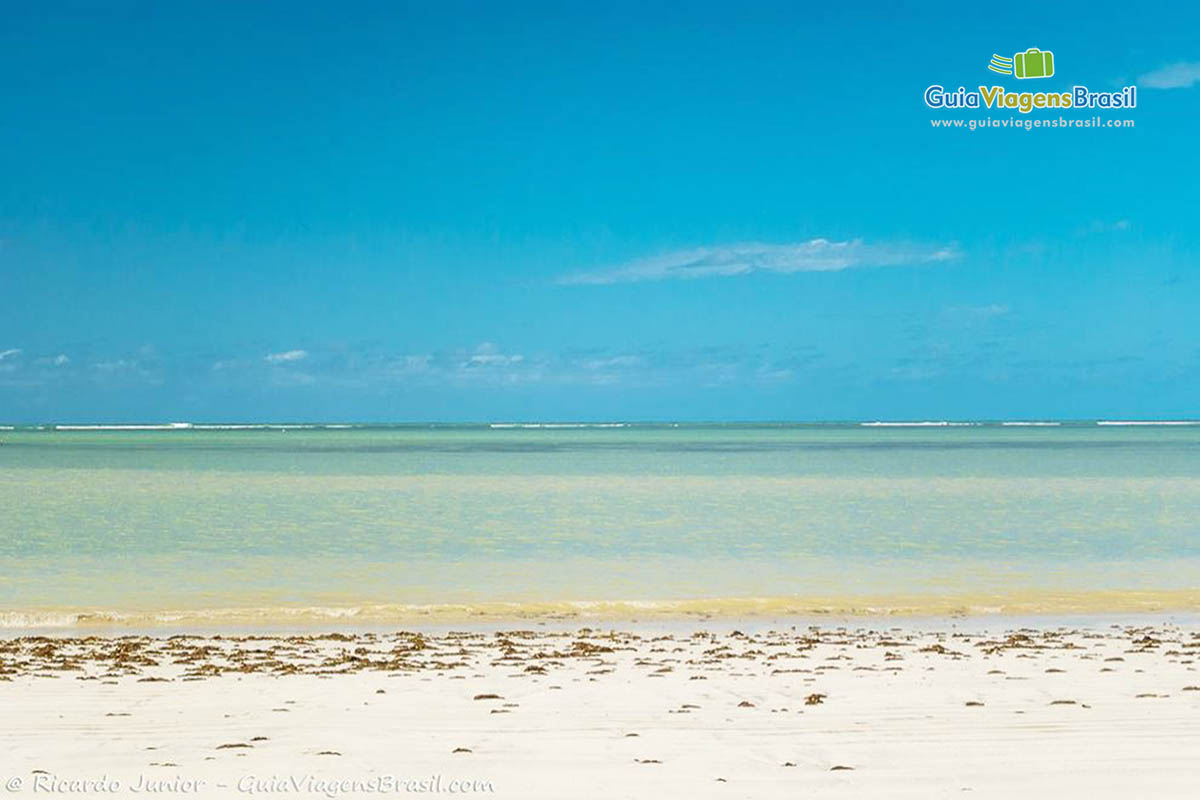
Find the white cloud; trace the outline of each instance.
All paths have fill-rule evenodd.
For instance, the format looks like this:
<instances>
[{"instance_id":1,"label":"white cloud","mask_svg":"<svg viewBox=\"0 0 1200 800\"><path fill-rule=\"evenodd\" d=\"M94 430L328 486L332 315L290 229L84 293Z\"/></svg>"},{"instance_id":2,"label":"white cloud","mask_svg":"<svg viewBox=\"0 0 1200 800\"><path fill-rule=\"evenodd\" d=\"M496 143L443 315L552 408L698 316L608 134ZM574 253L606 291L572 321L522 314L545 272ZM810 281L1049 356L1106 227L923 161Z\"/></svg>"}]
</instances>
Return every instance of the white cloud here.
<instances>
[{"instance_id":1,"label":"white cloud","mask_svg":"<svg viewBox=\"0 0 1200 800\"><path fill-rule=\"evenodd\" d=\"M467 366L505 366L518 364L524 361L524 356L519 354L510 355L495 353L489 353L485 354L476 354L471 356L466 363Z\"/></svg>"},{"instance_id":2,"label":"white cloud","mask_svg":"<svg viewBox=\"0 0 1200 800\"><path fill-rule=\"evenodd\" d=\"M462 363L465 368L480 367L500 367L519 365L526 359L520 354L506 354L499 352L495 345L489 342L485 342L476 349L475 353L471 355Z\"/></svg>"},{"instance_id":3,"label":"white cloud","mask_svg":"<svg viewBox=\"0 0 1200 800\"><path fill-rule=\"evenodd\" d=\"M308 351L300 349L286 351L277 353L271 353L265 356L264 360L269 363L276 364L301 361L308 357Z\"/></svg>"},{"instance_id":4,"label":"white cloud","mask_svg":"<svg viewBox=\"0 0 1200 800\"><path fill-rule=\"evenodd\" d=\"M884 244L866 244L859 240L835 242L820 237L809 241L788 244L742 243L677 251L634 261L608 269L562 276L557 283L572 285L588 285L742 275L758 272L782 273L832 271L861 267L889 266L947 261L959 256L956 246L926 246L900 243Z\"/></svg>"},{"instance_id":5,"label":"white cloud","mask_svg":"<svg viewBox=\"0 0 1200 800\"><path fill-rule=\"evenodd\" d=\"M1200 81L1200 62L1177 62L1139 76L1136 83L1142 87L1160 89L1189 88Z\"/></svg>"},{"instance_id":6,"label":"white cloud","mask_svg":"<svg viewBox=\"0 0 1200 800\"><path fill-rule=\"evenodd\" d=\"M0 387L88 380L107 385L161 385L188 364L205 370L212 386L268 384L281 387L330 386L358 390L403 386L407 387L488 389L522 386L660 387L669 386L723 386L741 382L770 384L799 379L803 364L794 357L773 357L760 349L698 347L681 350L646 350L635 352L601 349L554 351L523 350L485 342L476 346L426 353L287 351L262 355L253 352L215 361L204 355L148 362L128 355L99 359L72 357L52 351L33 360L16 358L8 351L0 351L6 360L0 362Z\"/></svg>"},{"instance_id":7,"label":"white cloud","mask_svg":"<svg viewBox=\"0 0 1200 800\"><path fill-rule=\"evenodd\" d=\"M65 354L61 353L53 356L46 356L37 358L34 363L38 366L43 367L49 366L56 367L62 367L71 363L71 359Z\"/></svg>"},{"instance_id":8,"label":"white cloud","mask_svg":"<svg viewBox=\"0 0 1200 800\"><path fill-rule=\"evenodd\" d=\"M16 348L0 351L0 362L10 357L13 357L21 354L23 350Z\"/></svg>"}]
</instances>

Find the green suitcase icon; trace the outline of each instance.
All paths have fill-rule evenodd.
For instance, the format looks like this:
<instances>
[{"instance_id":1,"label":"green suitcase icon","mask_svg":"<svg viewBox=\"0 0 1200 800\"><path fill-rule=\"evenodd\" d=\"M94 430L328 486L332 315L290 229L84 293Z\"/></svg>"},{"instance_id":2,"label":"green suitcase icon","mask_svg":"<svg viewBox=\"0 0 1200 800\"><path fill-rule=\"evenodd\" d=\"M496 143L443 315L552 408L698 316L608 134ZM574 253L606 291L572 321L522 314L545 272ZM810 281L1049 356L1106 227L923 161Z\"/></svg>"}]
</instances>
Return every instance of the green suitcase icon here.
<instances>
[{"instance_id":1,"label":"green suitcase icon","mask_svg":"<svg viewBox=\"0 0 1200 800\"><path fill-rule=\"evenodd\" d=\"M1030 48L1023 53L1014 54L1014 76L1020 79L1051 77L1054 73L1054 60L1052 51L1041 51L1037 48Z\"/></svg>"}]
</instances>

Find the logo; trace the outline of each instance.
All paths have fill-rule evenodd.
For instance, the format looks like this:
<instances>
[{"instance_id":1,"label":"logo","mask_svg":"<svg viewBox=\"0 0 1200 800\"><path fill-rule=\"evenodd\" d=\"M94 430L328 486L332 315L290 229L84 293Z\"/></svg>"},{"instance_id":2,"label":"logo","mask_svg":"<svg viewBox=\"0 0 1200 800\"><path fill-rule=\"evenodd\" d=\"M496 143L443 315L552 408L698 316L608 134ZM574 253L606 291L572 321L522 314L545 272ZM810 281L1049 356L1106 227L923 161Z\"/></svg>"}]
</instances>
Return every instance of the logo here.
<instances>
[{"instance_id":1,"label":"logo","mask_svg":"<svg viewBox=\"0 0 1200 800\"><path fill-rule=\"evenodd\" d=\"M988 67L991 71L1002 74L1008 75L1012 74L1013 59L993 54L991 61Z\"/></svg>"},{"instance_id":2,"label":"logo","mask_svg":"<svg viewBox=\"0 0 1200 800\"><path fill-rule=\"evenodd\" d=\"M1019 79L1045 78L1053 76L1055 72L1054 56L1051 51L1043 51L1036 48L1029 49L1015 54L1010 58L994 53L988 65L988 69L999 74L1012 75Z\"/></svg>"},{"instance_id":3,"label":"logo","mask_svg":"<svg viewBox=\"0 0 1200 800\"><path fill-rule=\"evenodd\" d=\"M1130 85L1116 91L1094 91L1081 84L1039 87L1039 91L1012 91L1000 85L979 85L973 90L960 84L955 91L940 83L929 85L924 96L926 107L937 109L965 109L1012 110L1024 115L1046 112L1055 113L1066 109L1085 110L1133 109L1137 107L1137 86ZM987 65L987 69L994 73L1011 76L1021 80L1052 78L1056 76L1056 60L1052 51L1031 47L1010 57L994 53Z\"/></svg>"}]
</instances>

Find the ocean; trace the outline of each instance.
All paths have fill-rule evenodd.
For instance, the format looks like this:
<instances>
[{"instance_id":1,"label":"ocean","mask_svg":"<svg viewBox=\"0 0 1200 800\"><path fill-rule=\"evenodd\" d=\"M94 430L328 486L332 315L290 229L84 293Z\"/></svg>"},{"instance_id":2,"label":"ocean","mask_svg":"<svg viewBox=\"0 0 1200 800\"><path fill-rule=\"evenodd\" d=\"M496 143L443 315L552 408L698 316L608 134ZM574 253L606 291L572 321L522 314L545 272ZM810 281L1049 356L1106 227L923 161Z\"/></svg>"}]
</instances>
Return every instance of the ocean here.
<instances>
[{"instance_id":1,"label":"ocean","mask_svg":"<svg viewBox=\"0 0 1200 800\"><path fill-rule=\"evenodd\" d=\"M143 429L20 427L0 430L0 627L45 625L322 623L333 619L389 622L432 618L831 613L1017 613L1200 608L1200 425L1054 424L575 425L147 426Z\"/></svg>"}]
</instances>

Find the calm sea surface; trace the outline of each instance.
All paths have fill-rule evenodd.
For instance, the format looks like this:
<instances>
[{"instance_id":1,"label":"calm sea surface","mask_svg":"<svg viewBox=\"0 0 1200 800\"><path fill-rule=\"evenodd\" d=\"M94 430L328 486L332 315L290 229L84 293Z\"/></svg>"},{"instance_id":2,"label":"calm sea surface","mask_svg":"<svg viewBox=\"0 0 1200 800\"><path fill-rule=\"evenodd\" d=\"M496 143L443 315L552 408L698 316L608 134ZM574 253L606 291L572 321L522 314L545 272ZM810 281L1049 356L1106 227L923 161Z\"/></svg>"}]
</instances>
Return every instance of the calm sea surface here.
<instances>
[{"instance_id":1,"label":"calm sea surface","mask_svg":"<svg viewBox=\"0 0 1200 800\"><path fill-rule=\"evenodd\" d=\"M490 427L486 426L125 430L0 430L0 626L128 619L326 619L334 615L385 619L439 613L685 612L831 610L980 611L1200 607L1200 426L1125 427L1089 423L1044 427L985 425L963 427L761 426Z\"/></svg>"}]
</instances>

